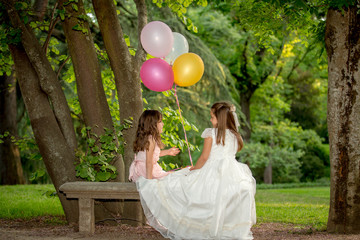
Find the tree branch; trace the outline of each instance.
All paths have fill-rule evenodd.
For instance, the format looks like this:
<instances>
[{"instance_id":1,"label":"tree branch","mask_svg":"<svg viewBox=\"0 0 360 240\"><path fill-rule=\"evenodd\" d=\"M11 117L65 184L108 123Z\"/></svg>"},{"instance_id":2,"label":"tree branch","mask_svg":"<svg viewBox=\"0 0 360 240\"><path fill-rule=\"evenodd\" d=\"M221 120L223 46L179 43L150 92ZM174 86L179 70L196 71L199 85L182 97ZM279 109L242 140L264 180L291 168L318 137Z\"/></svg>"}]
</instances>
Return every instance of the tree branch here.
<instances>
[{"instance_id":1,"label":"tree branch","mask_svg":"<svg viewBox=\"0 0 360 240\"><path fill-rule=\"evenodd\" d=\"M43 47L42 47L46 55L48 47L51 35L52 35L53 30L55 27L55 26L59 20L61 18L57 17L54 19L55 12L57 8L58 4L58 2L56 2L52 12L51 19L50 17L51 21L49 26L49 30L45 43L44 41Z\"/></svg>"},{"instance_id":2,"label":"tree branch","mask_svg":"<svg viewBox=\"0 0 360 240\"><path fill-rule=\"evenodd\" d=\"M141 34L141 32L143 28L147 23L147 10L145 2L145 0L134 0L138 13L138 44L137 51L135 56L135 60L137 64L141 64L142 62L146 60L146 53L141 44L141 38L140 40Z\"/></svg>"},{"instance_id":3,"label":"tree branch","mask_svg":"<svg viewBox=\"0 0 360 240\"><path fill-rule=\"evenodd\" d=\"M14 6L14 1L0 0L6 7L9 18L13 26L21 30L21 41L28 57L38 77L41 89L47 94L53 106L53 110L62 133L65 138L67 143L71 150L75 150L77 146L77 142L69 108L66 99L59 82L56 77L56 75L52 68L37 39L30 26L24 24L21 20L19 15Z\"/></svg>"}]
</instances>

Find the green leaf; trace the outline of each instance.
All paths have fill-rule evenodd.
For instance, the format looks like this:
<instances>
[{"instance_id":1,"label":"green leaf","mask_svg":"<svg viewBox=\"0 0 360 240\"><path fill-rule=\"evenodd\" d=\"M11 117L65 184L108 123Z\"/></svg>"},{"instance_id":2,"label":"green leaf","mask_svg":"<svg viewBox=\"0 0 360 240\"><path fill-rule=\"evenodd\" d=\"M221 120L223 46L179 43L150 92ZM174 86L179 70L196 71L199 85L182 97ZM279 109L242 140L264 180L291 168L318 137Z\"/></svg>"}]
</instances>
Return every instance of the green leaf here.
<instances>
[{"instance_id":1,"label":"green leaf","mask_svg":"<svg viewBox=\"0 0 360 240\"><path fill-rule=\"evenodd\" d=\"M73 3L74 4L71 4L73 10L77 12L78 10L78 6L77 5Z\"/></svg>"},{"instance_id":2,"label":"green leaf","mask_svg":"<svg viewBox=\"0 0 360 240\"><path fill-rule=\"evenodd\" d=\"M111 178L111 173L107 172L98 172L96 176L99 181L105 181L109 180L110 176Z\"/></svg>"},{"instance_id":3,"label":"green leaf","mask_svg":"<svg viewBox=\"0 0 360 240\"><path fill-rule=\"evenodd\" d=\"M89 147L93 147L95 143L95 139L91 138L87 139L87 140Z\"/></svg>"},{"instance_id":4,"label":"green leaf","mask_svg":"<svg viewBox=\"0 0 360 240\"><path fill-rule=\"evenodd\" d=\"M88 169L84 168L83 167L80 171L79 176L82 178L87 178L88 176Z\"/></svg>"},{"instance_id":5,"label":"green leaf","mask_svg":"<svg viewBox=\"0 0 360 240\"><path fill-rule=\"evenodd\" d=\"M77 24L71 28L73 29L71 30L74 30L81 31L82 29L80 25L78 24Z\"/></svg>"},{"instance_id":6,"label":"green leaf","mask_svg":"<svg viewBox=\"0 0 360 240\"><path fill-rule=\"evenodd\" d=\"M98 146L93 146L95 147L91 148L92 152L96 153L100 151L98 150L100 150Z\"/></svg>"}]
</instances>

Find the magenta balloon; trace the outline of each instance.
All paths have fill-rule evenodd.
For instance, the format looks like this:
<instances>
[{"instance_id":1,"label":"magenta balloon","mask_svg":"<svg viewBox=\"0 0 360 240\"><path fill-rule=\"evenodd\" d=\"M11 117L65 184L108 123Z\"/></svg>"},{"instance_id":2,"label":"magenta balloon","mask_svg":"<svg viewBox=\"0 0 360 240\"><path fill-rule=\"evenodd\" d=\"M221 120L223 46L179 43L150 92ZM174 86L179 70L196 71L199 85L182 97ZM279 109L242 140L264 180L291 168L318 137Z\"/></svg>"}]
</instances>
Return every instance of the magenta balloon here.
<instances>
[{"instance_id":1,"label":"magenta balloon","mask_svg":"<svg viewBox=\"0 0 360 240\"><path fill-rule=\"evenodd\" d=\"M149 23L142 29L141 34L141 41L142 45L146 52L153 56L161 58L168 55L172 49L173 43L173 35L170 27L166 24L160 21L154 21Z\"/></svg>"},{"instance_id":2,"label":"magenta balloon","mask_svg":"<svg viewBox=\"0 0 360 240\"><path fill-rule=\"evenodd\" d=\"M154 91L160 92L169 90L172 88L174 81L174 74L171 66L165 61L161 59L157 58L152 58L143 63L143 64L140 70L140 76L144 85L151 90Z\"/></svg>"}]
</instances>

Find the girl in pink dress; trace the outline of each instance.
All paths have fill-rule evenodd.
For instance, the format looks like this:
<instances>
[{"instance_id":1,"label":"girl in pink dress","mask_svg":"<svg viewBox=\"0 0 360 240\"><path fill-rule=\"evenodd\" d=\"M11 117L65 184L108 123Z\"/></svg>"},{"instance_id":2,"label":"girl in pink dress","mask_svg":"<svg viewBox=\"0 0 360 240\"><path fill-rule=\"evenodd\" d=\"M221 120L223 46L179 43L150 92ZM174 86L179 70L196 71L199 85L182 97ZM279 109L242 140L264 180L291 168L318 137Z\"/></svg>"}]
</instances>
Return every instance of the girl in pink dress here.
<instances>
[{"instance_id":1,"label":"girl in pink dress","mask_svg":"<svg viewBox=\"0 0 360 240\"><path fill-rule=\"evenodd\" d=\"M156 110L145 110L140 117L137 130L136 137L133 147L135 154L135 158L130 167L129 172L129 180L135 182L136 182L139 177L142 176L148 179L158 179L162 178L170 173L163 170L158 163L159 157L167 155L175 156L179 153L179 149L174 147L166 150L160 150L164 145L161 141L161 135L163 128L162 116L160 112Z\"/></svg>"}]
</instances>

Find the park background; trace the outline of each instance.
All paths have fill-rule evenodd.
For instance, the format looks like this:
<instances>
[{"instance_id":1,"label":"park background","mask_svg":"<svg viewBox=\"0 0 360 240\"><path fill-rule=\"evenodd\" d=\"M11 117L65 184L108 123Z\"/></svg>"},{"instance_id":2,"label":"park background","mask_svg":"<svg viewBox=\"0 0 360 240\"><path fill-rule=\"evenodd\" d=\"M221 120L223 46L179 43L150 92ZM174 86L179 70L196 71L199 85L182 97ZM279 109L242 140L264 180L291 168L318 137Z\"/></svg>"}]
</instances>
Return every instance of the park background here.
<instances>
[{"instance_id":1,"label":"park background","mask_svg":"<svg viewBox=\"0 0 360 240\"><path fill-rule=\"evenodd\" d=\"M134 133L131 126L143 109L158 109L163 113L164 127L163 141L168 147L177 146L183 151L178 157L162 157L161 164L165 170L186 166L190 163L180 117L173 90L161 93L152 91L140 84L139 72L142 62L151 57L144 52L138 40L141 29L147 22L158 20L167 24L172 30L185 36L192 52L200 56L205 64L205 72L200 81L189 87L178 87L177 92L192 156L195 161L200 154L202 145L201 132L211 126L209 110L214 101L226 100L236 105L245 144L244 148L237 156L238 160L248 164L259 185L257 210L260 222L287 222L312 226L321 230L326 229L330 195L330 158L327 119L328 87L328 58L325 44L326 17L330 9L336 11L351 11L355 2L299 1L91 1L39 1L11 1L13 5L1 0L1 106L0 141L1 185L34 184L19 189L1 186L2 195L10 197L9 203L1 198L6 206L20 193L37 189L36 184L54 184L55 188L50 185L44 185L41 197L57 198L56 191L61 182L79 179L90 181L124 181L127 177L127 169L132 160L131 145ZM284 202L275 202L276 207L289 202L289 209L280 209L285 216L273 219L274 214L260 209L274 209L270 189L262 198L262 189L285 188L276 193ZM322 214L312 214L320 217L300 222L288 216L303 216L293 211L300 207L308 217L304 206L310 203L322 210ZM18 206L12 211L1 210L2 218L23 218L41 215L64 215L59 204L56 212L51 212L17 215L20 211ZM41 102L49 101L46 111L42 104L26 102L25 98L31 99L38 91L46 96ZM293 191L303 193L303 198L294 203L283 196ZM115 10L118 24L106 19L108 9ZM58 123L65 139L60 141L53 130ZM48 112L54 112L57 123L49 123L46 119ZM44 55L38 63L30 49L35 49ZM7 16L6 11L10 8L16 10L17 16ZM28 78L35 79L30 87L22 84ZM50 151L59 151L60 158L56 161ZM321 188L305 189L288 189L305 186ZM316 191L321 195L319 204L316 199ZM13 65L23 67L21 71L16 71ZM52 146L63 147L65 143L69 146L61 150ZM69 133L68 124L73 126L73 133ZM69 109L64 111L64 98ZM117 39L120 46L110 44ZM59 89L65 95L62 101L60 96Z\"/></svg>"}]
</instances>

